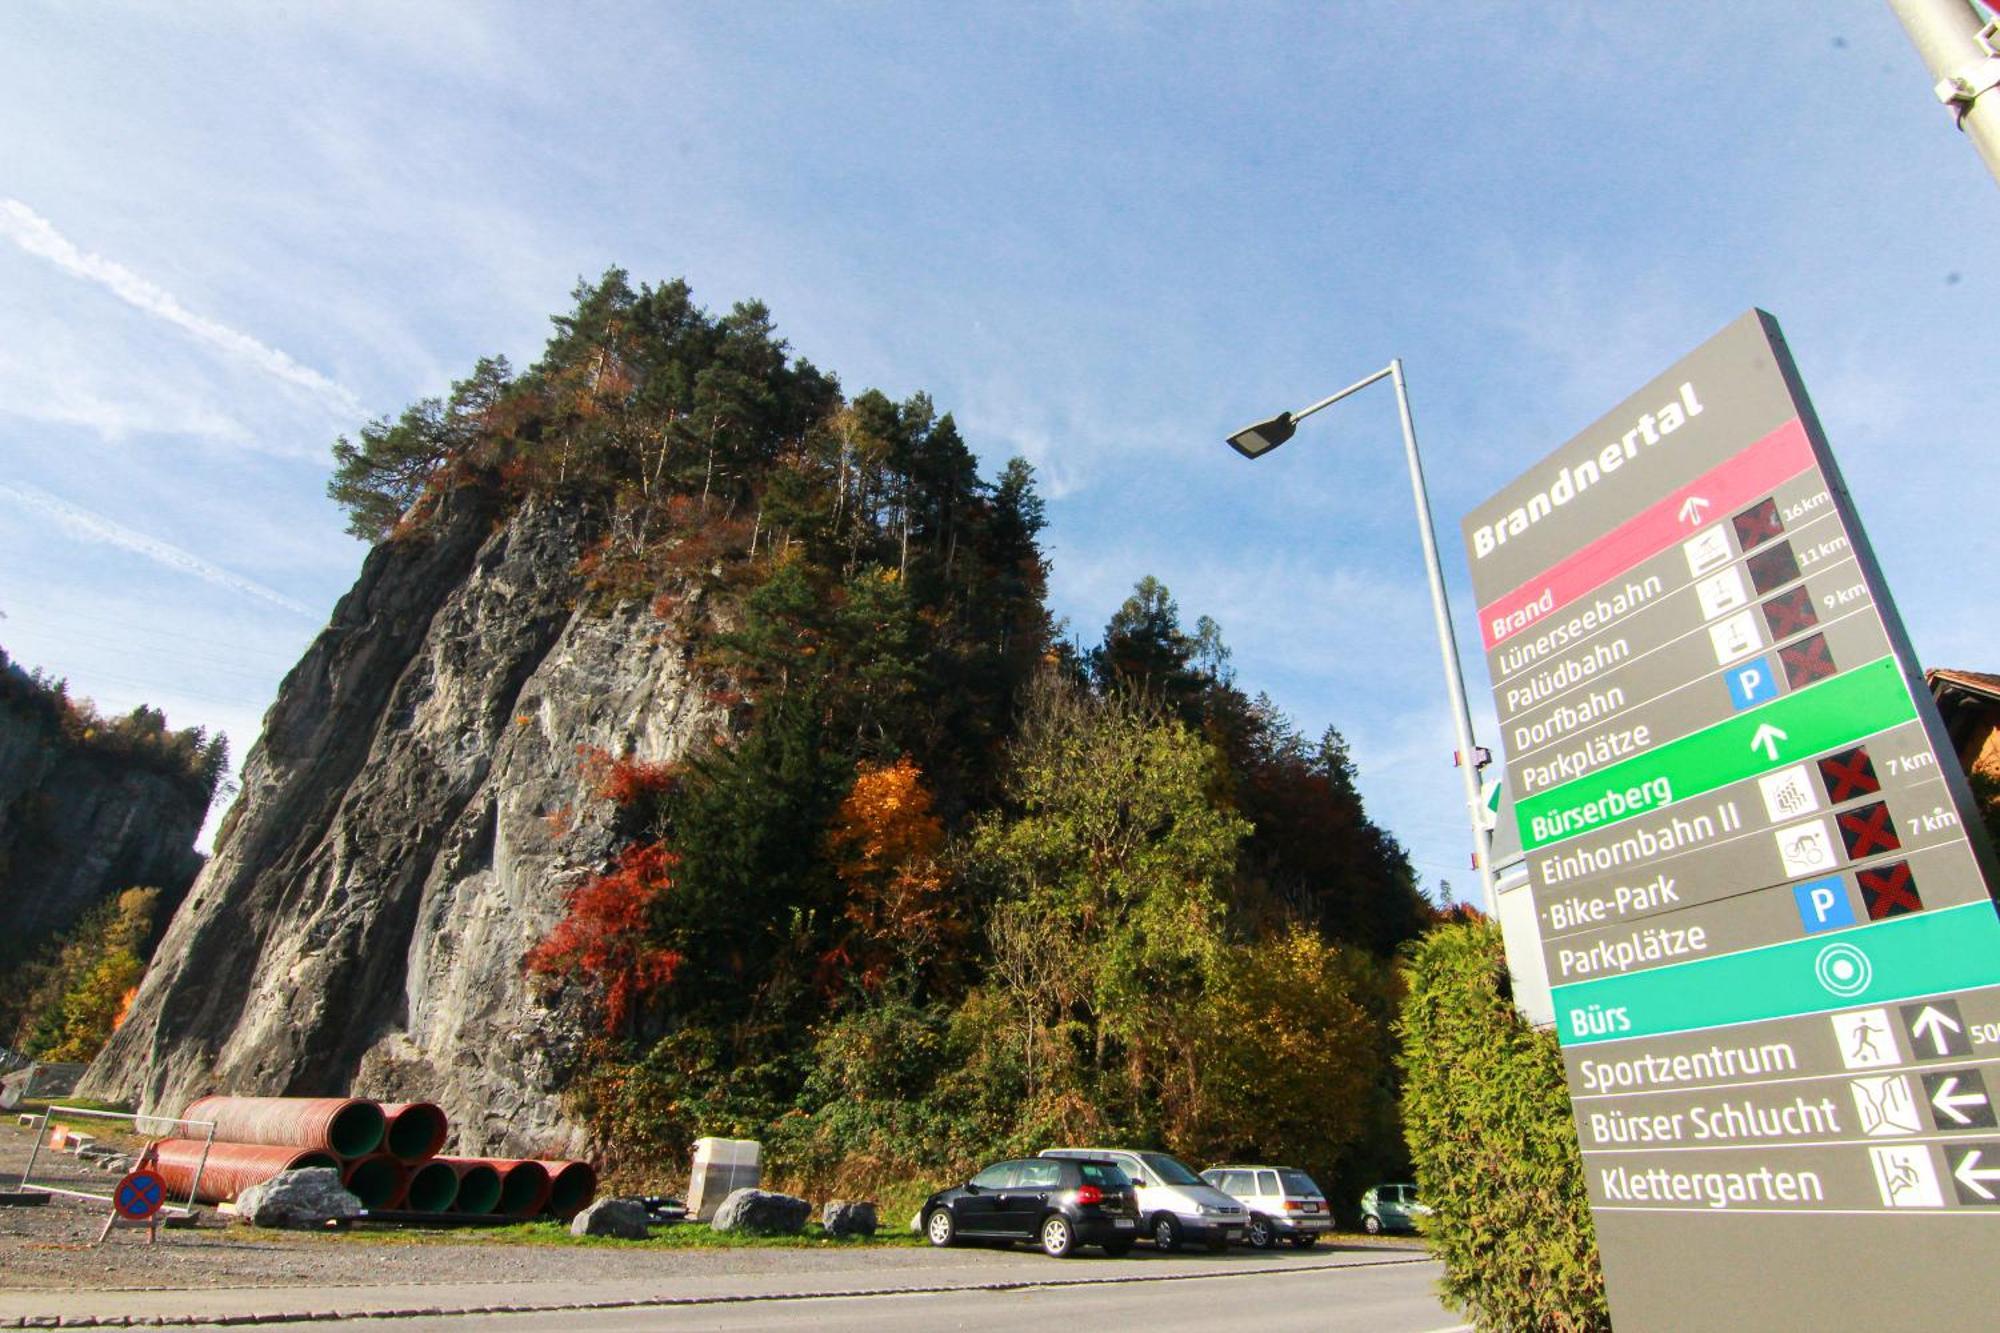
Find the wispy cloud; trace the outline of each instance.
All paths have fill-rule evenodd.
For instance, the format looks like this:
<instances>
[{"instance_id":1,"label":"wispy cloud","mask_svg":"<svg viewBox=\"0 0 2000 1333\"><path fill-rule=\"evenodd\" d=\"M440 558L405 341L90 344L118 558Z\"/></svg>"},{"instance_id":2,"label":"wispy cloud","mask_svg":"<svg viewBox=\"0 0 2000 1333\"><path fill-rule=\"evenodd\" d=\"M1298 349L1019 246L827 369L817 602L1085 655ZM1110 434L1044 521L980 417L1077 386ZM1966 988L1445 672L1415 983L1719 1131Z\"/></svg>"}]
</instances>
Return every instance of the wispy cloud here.
<instances>
[{"instance_id":1,"label":"wispy cloud","mask_svg":"<svg viewBox=\"0 0 2000 1333\"><path fill-rule=\"evenodd\" d=\"M0 234L30 255L47 260L72 275L97 284L135 308L178 327L198 341L281 380L308 390L337 412L354 417L366 415L357 396L346 387L247 334L189 310L169 292L113 260L80 249L49 222L16 198L0 198Z\"/></svg>"},{"instance_id":2,"label":"wispy cloud","mask_svg":"<svg viewBox=\"0 0 2000 1333\"><path fill-rule=\"evenodd\" d=\"M312 616L305 606L268 587L220 567L184 549L136 531L112 519L25 484L0 482L0 495L51 520L76 539L124 549L154 563L271 604L301 616Z\"/></svg>"}]
</instances>

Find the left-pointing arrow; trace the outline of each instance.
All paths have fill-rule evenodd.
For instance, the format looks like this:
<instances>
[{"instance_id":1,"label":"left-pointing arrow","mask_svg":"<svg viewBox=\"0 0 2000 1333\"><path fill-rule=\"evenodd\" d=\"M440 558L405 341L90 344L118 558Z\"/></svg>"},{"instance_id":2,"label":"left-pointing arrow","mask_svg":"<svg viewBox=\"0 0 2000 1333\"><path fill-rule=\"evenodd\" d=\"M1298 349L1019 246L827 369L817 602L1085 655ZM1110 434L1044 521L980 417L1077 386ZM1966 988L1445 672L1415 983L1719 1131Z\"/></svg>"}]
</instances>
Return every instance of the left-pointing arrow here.
<instances>
[{"instance_id":1,"label":"left-pointing arrow","mask_svg":"<svg viewBox=\"0 0 2000 1333\"><path fill-rule=\"evenodd\" d=\"M1931 1099L1935 1109L1958 1125L1971 1125L1974 1121L1959 1109L1963 1107L1986 1107L1989 1099L1981 1092L1958 1092L1959 1081L1957 1076L1948 1076L1936 1089Z\"/></svg>"},{"instance_id":2,"label":"left-pointing arrow","mask_svg":"<svg viewBox=\"0 0 2000 1333\"><path fill-rule=\"evenodd\" d=\"M1986 1187L1986 1182L2000 1181L2000 1169L1978 1167L1983 1153L1978 1149L1971 1149L1959 1162L1953 1172L1954 1177L1968 1189L1983 1199L1992 1200L1997 1196Z\"/></svg>"}]
</instances>

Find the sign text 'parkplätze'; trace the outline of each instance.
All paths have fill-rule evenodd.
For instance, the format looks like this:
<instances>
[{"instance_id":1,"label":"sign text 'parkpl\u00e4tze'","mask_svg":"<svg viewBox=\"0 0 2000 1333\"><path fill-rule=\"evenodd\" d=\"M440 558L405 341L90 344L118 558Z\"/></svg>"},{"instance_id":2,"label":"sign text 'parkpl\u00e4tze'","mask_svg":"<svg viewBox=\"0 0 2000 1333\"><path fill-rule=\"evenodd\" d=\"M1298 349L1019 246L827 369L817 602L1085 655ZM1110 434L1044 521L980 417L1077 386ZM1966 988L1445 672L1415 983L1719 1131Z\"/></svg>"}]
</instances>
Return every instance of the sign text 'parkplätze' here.
<instances>
[{"instance_id":1,"label":"sign text 'parkpl\u00e4tze'","mask_svg":"<svg viewBox=\"0 0 2000 1333\"><path fill-rule=\"evenodd\" d=\"M1967 835L1977 813L1775 320L1753 310L1478 509L1463 524L1479 614L1615 1324L1622 1330L1703 1327L1877 1327L1986 1306L2000 1233L2000 924L1990 892L1990 851Z\"/></svg>"}]
</instances>

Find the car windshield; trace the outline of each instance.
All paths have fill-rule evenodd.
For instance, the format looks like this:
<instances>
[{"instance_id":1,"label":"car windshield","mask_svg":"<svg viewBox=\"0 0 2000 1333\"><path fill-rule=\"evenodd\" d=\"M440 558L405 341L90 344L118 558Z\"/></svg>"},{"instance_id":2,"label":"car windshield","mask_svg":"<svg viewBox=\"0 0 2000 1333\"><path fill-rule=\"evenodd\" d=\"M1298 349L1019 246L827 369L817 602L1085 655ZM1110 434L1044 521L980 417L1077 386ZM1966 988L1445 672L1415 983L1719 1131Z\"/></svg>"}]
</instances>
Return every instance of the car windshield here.
<instances>
[{"instance_id":1,"label":"car windshield","mask_svg":"<svg viewBox=\"0 0 2000 1333\"><path fill-rule=\"evenodd\" d=\"M1303 1172L1289 1169L1279 1171L1285 1193L1296 1195L1321 1195L1322 1192L1310 1176Z\"/></svg>"},{"instance_id":2,"label":"car windshield","mask_svg":"<svg viewBox=\"0 0 2000 1333\"><path fill-rule=\"evenodd\" d=\"M1177 1160L1164 1154L1148 1153L1139 1155L1146 1168L1164 1184L1176 1186L1201 1185L1205 1183L1188 1168Z\"/></svg>"},{"instance_id":3,"label":"car windshield","mask_svg":"<svg viewBox=\"0 0 2000 1333\"><path fill-rule=\"evenodd\" d=\"M1086 1184L1109 1190L1125 1190L1132 1183L1120 1167L1111 1163L1084 1162L1080 1164L1081 1179Z\"/></svg>"}]
</instances>

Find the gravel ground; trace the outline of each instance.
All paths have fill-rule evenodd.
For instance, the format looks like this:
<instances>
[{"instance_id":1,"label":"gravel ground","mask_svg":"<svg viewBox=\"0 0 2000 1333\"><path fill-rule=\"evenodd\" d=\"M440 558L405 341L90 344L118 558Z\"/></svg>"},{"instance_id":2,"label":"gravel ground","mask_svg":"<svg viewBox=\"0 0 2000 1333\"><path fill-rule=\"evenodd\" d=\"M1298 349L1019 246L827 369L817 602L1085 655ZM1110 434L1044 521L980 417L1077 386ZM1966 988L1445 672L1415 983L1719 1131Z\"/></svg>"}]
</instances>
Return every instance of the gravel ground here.
<instances>
[{"instance_id":1,"label":"gravel ground","mask_svg":"<svg viewBox=\"0 0 2000 1333\"><path fill-rule=\"evenodd\" d=\"M203 1208L195 1227L162 1228L157 1245L147 1245L143 1229L116 1228L102 1247L92 1246L108 1209L103 1203L55 1196L43 1207L0 1206L0 1292L378 1286L555 1281L582 1283L740 1274L864 1272L875 1275L992 1263L997 1253L990 1249L937 1250L898 1244L830 1242L793 1248L662 1248L458 1241L447 1232L400 1233L362 1227L348 1233L268 1232L246 1228ZM0 1126L0 1188L14 1188L28 1157L27 1131ZM1384 1244L1369 1238L1341 1236L1340 1246Z\"/></svg>"}]
</instances>

